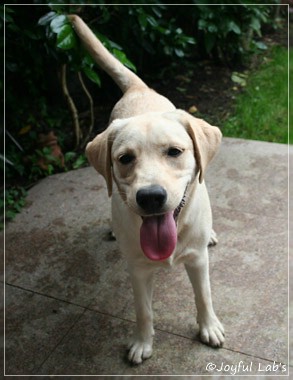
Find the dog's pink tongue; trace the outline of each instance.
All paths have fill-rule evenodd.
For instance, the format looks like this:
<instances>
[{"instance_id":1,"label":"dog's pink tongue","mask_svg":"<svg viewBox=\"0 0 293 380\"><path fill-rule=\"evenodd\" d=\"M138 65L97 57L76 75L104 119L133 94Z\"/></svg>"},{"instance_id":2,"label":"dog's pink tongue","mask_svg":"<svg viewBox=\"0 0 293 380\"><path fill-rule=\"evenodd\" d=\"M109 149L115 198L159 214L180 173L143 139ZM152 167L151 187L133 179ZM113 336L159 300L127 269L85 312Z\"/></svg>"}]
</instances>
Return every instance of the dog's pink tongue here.
<instances>
[{"instance_id":1,"label":"dog's pink tongue","mask_svg":"<svg viewBox=\"0 0 293 380\"><path fill-rule=\"evenodd\" d=\"M144 217L142 225L140 231L140 241L141 247L144 253L149 259L154 260L164 260L168 258L173 252L175 248L177 241L177 235L176 224L173 216L173 212L169 212L165 214L158 216Z\"/></svg>"}]
</instances>

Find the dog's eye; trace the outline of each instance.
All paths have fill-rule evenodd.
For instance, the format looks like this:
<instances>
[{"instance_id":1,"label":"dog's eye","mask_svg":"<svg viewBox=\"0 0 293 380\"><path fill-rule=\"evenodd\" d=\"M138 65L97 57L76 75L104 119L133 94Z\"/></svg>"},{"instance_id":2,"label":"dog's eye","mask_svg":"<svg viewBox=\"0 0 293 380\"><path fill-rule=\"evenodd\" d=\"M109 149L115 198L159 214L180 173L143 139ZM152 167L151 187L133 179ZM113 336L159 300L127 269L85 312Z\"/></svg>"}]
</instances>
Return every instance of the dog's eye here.
<instances>
[{"instance_id":1,"label":"dog's eye","mask_svg":"<svg viewBox=\"0 0 293 380\"><path fill-rule=\"evenodd\" d=\"M130 154L125 154L119 157L119 162L123 165L127 165L134 161L135 157L134 155Z\"/></svg>"},{"instance_id":2,"label":"dog's eye","mask_svg":"<svg viewBox=\"0 0 293 380\"><path fill-rule=\"evenodd\" d=\"M171 157L177 157L181 155L183 153L182 150L178 149L179 148L175 148L171 147L173 148L169 148L167 152L167 155Z\"/></svg>"}]
</instances>

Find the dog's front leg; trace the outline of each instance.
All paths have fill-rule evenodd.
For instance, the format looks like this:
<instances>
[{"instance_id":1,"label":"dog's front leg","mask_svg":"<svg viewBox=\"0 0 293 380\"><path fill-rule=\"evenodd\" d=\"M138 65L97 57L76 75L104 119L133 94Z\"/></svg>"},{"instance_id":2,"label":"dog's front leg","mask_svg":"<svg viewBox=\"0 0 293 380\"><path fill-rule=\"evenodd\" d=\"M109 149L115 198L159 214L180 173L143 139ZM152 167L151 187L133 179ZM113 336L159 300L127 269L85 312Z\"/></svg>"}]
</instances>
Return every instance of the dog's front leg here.
<instances>
[{"instance_id":1,"label":"dog's front leg","mask_svg":"<svg viewBox=\"0 0 293 380\"><path fill-rule=\"evenodd\" d=\"M194 291L197 310L197 318L200 330L200 337L203 343L210 345L214 347L219 347L223 345L225 339L224 336L224 329L221 323L218 319L214 311L212 303L209 274L208 250L206 249L198 255L200 256L195 256L192 263L184 264L192 284Z\"/></svg>"},{"instance_id":2,"label":"dog's front leg","mask_svg":"<svg viewBox=\"0 0 293 380\"><path fill-rule=\"evenodd\" d=\"M129 346L129 351L128 358L132 363L138 364L152 355L152 348L154 331L153 326L152 300L153 288L153 270L149 270L145 268L138 268L130 265L129 270L133 288L136 314L136 331Z\"/></svg>"}]
</instances>

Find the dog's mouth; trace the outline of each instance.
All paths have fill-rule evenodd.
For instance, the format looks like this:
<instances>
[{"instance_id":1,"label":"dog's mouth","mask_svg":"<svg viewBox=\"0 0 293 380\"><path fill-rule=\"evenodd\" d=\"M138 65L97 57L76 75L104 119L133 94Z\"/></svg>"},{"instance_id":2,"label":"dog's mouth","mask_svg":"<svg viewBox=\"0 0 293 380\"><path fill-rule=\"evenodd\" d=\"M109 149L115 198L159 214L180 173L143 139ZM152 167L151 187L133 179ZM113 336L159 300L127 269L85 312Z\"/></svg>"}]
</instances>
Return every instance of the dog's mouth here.
<instances>
[{"instance_id":1,"label":"dog's mouth","mask_svg":"<svg viewBox=\"0 0 293 380\"><path fill-rule=\"evenodd\" d=\"M182 199L176 209L163 214L144 217L142 217L143 222L140 231L140 241L141 247L146 257L154 261L161 261L166 259L172 255L177 243L177 223L178 217L186 201L187 186Z\"/></svg>"}]
</instances>

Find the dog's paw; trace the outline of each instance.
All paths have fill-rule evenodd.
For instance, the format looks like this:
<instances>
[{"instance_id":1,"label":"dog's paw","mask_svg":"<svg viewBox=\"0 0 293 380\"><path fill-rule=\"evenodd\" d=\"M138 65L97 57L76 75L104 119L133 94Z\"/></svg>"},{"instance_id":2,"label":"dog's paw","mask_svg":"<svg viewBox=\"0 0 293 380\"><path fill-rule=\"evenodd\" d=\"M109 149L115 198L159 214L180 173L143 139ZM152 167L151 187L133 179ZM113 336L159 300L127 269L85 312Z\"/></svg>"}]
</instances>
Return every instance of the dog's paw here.
<instances>
[{"instance_id":1,"label":"dog's paw","mask_svg":"<svg viewBox=\"0 0 293 380\"><path fill-rule=\"evenodd\" d=\"M203 343L213 347L220 347L224 344L225 338L225 334L224 329L221 323L217 318L215 315L209 322L205 322L200 324L200 338Z\"/></svg>"},{"instance_id":2,"label":"dog's paw","mask_svg":"<svg viewBox=\"0 0 293 380\"><path fill-rule=\"evenodd\" d=\"M218 242L218 240L216 232L213 230L212 229L210 239L208 245L209 246L213 246L217 244Z\"/></svg>"},{"instance_id":3,"label":"dog's paw","mask_svg":"<svg viewBox=\"0 0 293 380\"><path fill-rule=\"evenodd\" d=\"M131 363L136 364L140 364L144 360L150 358L152 354L152 342L146 342L138 340L131 342L128 347L129 351L128 355L128 359Z\"/></svg>"}]
</instances>

